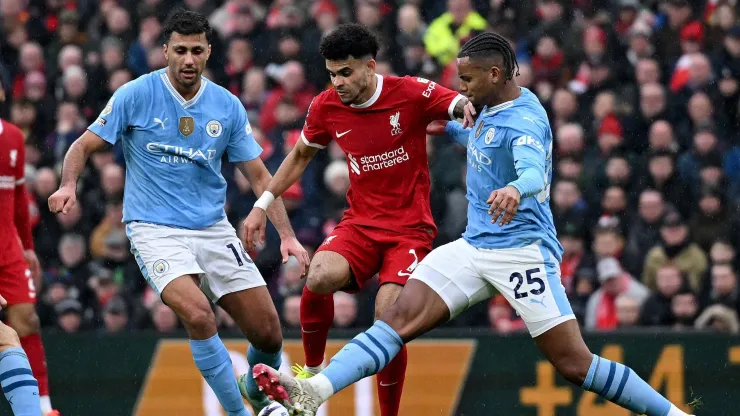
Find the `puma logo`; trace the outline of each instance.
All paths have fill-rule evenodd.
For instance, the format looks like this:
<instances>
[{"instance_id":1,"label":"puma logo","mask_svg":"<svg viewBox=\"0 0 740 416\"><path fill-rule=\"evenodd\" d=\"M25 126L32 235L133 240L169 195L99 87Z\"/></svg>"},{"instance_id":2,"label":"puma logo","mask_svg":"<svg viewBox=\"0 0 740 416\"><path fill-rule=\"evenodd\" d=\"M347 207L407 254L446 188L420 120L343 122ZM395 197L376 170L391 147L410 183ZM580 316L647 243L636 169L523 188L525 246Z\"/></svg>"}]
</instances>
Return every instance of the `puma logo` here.
<instances>
[{"instance_id":1,"label":"puma logo","mask_svg":"<svg viewBox=\"0 0 740 416\"><path fill-rule=\"evenodd\" d=\"M543 295L542 299L538 300L535 298L530 298L530 303L535 304L535 303L538 304L542 305L543 307L547 307L546 306L544 303L544 297Z\"/></svg>"}]
</instances>

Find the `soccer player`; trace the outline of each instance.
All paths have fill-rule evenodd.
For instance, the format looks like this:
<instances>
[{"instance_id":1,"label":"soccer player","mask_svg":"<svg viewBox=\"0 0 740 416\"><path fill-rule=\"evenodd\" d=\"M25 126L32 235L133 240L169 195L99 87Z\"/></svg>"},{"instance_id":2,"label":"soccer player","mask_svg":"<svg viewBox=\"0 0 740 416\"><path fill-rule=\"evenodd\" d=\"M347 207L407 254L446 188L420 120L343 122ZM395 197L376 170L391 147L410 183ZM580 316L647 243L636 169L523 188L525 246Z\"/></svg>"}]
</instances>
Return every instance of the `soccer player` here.
<instances>
[{"instance_id":1,"label":"soccer player","mask_svg":"<svg viewBox=\"0 0 740 416\"><path fill-rule=\"evenodd\" d=\"M457 315L472 305L491 297L496 290L503 294L524 320L537 346L565 379L636 413L654 416L676 416L685 414L654 390L629 368L591 353L583 341L559 276L562 248L557 239L549 205L549 191L552 174L552 135L546 113L533 93L517 85L513 78L517 68L515 54L506 39L496 34L484 33L473 38L462 47L457 61L461 90L479 110L480 116L471 130L463 129L456 122L448 123L444 129L456 140L467 147L468 164L467 171L468 225L462 238L436 249L420 263L396 301L369 330L357 336L336 355L321 373L307 380L294 379L262 366L254 367L254 375L268 394L283 401L303 415L313 415L320 404L345 387L380 370L399 352L403 345Z\"/></svg>"},{"instance_id":2,"label":"soccer player","mask_svg":"<svg viewBox=\"0 0 740 416\"><path fill-rule=\"evenodd\" d=\"M467 100L459 94L423 78L382 76L375 73L378 40L368 29L358 24L345 24L338 27L321 41L320 50L334 87L316 96L310 107L300 140L284 161L246 221L247 243L251 249L255 237L264 238L265 210L273 198L280 195L297 180L316 153L335 139L347 156L350 173L350 186L347 196L349 207L340 223L320 246L311 263L301 301L300 316L306 362L304 368L296 367L299 377L309 377L321 370L328 332L333 320L333 293L337 291L356 292L378 273L380 285L375 302L376 318L392 304L416 266L430 251L437 231L429 207L430 179L426 149L426 126L432 120L444 118L463 118ZM377 377L381 415L397 416L405 376L406 354L404 349ZM248 373L243 379L252 379Z\"/></svg>"},{"instance_id":3,"label":"soccer player","mask_svg":"<svg viewBox=\"0 0 740 416\"><path fill-rule=\"evenodd\" d=\"M65 158L60 189L48 199L51 211L67 213L76 200L75 191L77 181L90 154L121 140L126 161L127 179L124 194L124 218L133 253L145 278L183 323L188 333L195 363L229 415L247 415L228 352L217 334L216 322L209 299L223 308L234 319L251 343L247 355L249 364L263 363L278 368L281 360L282 336L278 316L262 276L243 248L224 211L226 183L220 172L224 152L246 177L257 194L261 194L272 178L259 157L262 149L255 141L244 107L234 95L202 76L211 48L212 30L205 16L188 11L174 13L165 27L163 51L168 66L119 87L96 120L70 148ZM269 214L281 237L281 249L284 263L293 254L306 269L309 257L295 237L283 205L281 201L270 208ZM257 413L270 402L253 382L246 385L243 394Z\"/></svg>"},{"instance_id":4,"label":"soccer player","mask_svg":"<svg viewBox=\"0 0 740 416\"><path fill-rule=\"evenodd\" d=\"M7 301L6 322L15 332L31 366L40 399L42 415L48 416L59 415L53 408L50 401L46 359L41 337L39 320L35 308L36 297L35 282L40 276L40 265L35 253L31 228L29 205L24 182L25 152L24 136L20 129L4 120L0 120L0 254L0 295ZM4 90L0 84L0 102L4 101Z\"/></svg>"}]
</instances>

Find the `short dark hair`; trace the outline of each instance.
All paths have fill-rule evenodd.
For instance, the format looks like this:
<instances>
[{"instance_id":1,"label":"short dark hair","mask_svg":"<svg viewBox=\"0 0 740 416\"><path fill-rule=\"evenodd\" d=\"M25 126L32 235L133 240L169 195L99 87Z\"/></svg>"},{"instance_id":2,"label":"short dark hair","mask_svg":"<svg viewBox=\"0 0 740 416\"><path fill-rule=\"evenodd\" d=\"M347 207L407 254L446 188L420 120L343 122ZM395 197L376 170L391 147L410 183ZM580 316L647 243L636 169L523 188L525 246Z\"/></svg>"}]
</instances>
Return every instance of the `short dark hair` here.
<instances>
[{"instance_id":1,"label":"short dark hair","mask_svg":"<svg viewBox=\"0 0 740 416\"><path fill-rule=\"evenodd\" d=\"M183 35L192 35L205 34L208 43L210 44L212 39L212 29L206 17L199 13L186 10L178 10L170 16L165 25L163 32L163 42L168 43L171 37L172 33L177 33Z\"/></svg>"},{"instance_id":2,"label":"short dark hair","mask_svg":"<svg viewBox=\"0 0 740 416\"><path fill-rule=\"evenodd\" d=\"M458 58L462 58L467 57L471 59L490 58L499 55L503 58L504 64L504 71L506 79L510 80L515 76L519 74L518 69L519 69L516 55L509 42L506 38L496 33L486 32L475 36L463 45L458 54Z\"/></svg>"},{"instance_id":3,"label":"short dark hair","mask_svg":"<svg viewBox=\"0 0 740 416\"><path fill-rule=\"evenodd\" d=\"M370 56L374 59L377 55L379 48L379 40L367 27L354 23L349 23L340 25L323 39L320 44L319 50L322 56L327 60L345 60L351 57L356 58L362 58Z\"/></svg>"}]
</instances>

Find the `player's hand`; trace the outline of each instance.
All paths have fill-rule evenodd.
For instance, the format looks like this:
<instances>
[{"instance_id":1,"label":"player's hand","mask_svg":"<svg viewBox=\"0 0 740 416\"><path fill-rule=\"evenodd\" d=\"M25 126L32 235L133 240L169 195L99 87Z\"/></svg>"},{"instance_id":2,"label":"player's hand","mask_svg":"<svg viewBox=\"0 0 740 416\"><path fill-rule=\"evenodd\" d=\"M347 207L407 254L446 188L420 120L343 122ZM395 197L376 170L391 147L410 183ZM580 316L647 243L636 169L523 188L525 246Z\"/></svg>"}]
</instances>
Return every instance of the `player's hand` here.
<instances>
[{"instance_id":1,"label":"player's hand","mask_svg":"<svg viewBox=\"0 0 740 416\"><path fill-rule=\"evenodd\" d=\"M445 136L445 130L446 126L449 121L447 120L435 120L428 124L426 130L426 134L434 136Z\"/></svg>"},{"instance_id":2,"label":"player's hand","mask_svg":"<svg viewBox=\"0 0 740 416\"><path fill-rule=\"evenodd\" d=\"M291 237L282 239L280 248L282 257L282 262L284 265L292 254L300 263L302 271L302 275L306 274L308 270L308 266L310 262L308 254L300 242L294 237Z\"/></svg>"},{"instance_id":3,"label":"player's hand","mask_svg":"<svg viewBox=\"0 0 740 416\"><path fill-rule=\"evenodd\" d=\"M41 274L41 268L40 263L34 250L24 250L24 256L29 266L31 273L32 278L34 282L38 285L39 281L39 278Z\"/></svg>"},{"instance_id":4,"label":"player's hand","mask_svg":"<svg viewBox=\"0 0 740 416\"><path fill-rule=\"evenodd\" d=\"M493 191L490 195L487 201L491 206L488 212L492 215L491 223L496 223L497 219L501 218L498 225L502 226L510 223L514 216L518 208L521 196L518 190L514 187L509 185L503 188Z\"/></svg>"},{"instance_id":5,"label":"player's hand","mask_svg":"<svg viewBox=\"0 0 740 416\"><path fill-rule=\"evenodd\" d=\"M72 207L76 204L76 191L75 186L63 186L53 194L49 198L48 202L50 211L53 213L61 212L66 215Z\"/></svg>"},{"instance_id":6,"label":"player's hand","mask_svg":"<svg viewBox=\"0 0 740 416\"><path fill-rule=\"evenodd\" d=\"M463 108L464 114L462 125L463 128L467 128L475 126L475 117L477 113L472 103L468 102Z\"/></svg>"},{"instance_id":7,"label":"player's hand","mask_svg":"<svg viewBox=\"0 0 740 416\"><path fill-rule=\"evenodd\" d=\"M242 224L245 238L245 244L248 251L252 251L256 249L257 244L264 244L265 240L266 224L267 217L266 213L263 209L254 207L247 218Z\"/></svg>"}]
</instances>

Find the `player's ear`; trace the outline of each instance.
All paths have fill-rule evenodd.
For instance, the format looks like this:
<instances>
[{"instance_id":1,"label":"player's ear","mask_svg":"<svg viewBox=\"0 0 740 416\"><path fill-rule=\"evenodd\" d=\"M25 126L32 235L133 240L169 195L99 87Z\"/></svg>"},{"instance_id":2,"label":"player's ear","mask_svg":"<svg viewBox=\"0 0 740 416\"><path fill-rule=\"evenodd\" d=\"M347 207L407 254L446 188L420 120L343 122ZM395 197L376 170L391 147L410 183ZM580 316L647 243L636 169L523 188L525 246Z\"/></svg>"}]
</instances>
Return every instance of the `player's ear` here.
<instances>
[{"instance_id":1,"label":"player's ear","mask_svg":"<svg viewBox=\"0 0 740 416\"><path fill-rule=\"evenodd\" d=\"M206 60L210 57L212 49L211 44L208 44Z\"/></svg>"},{"instance_id":2,"label":"player's ear","mask_svg":"<svg viewBox=\"0 0 740 416\"><path fill-rule=\"evenodd\" d=\"M163 53L164 55L166 61L168 57L167 56L168 47L167 43L164 43L163 46Z\"/></svg>"},{"instance_id":3,"label":"player's ear","mask_svg":"<svg viewBox=\"0 0 740 416\"><path fill-rule=\"evenodd\" d=\"M492 66L489 71L490 78L492 84L497 84L500 82L501 76L501 72L499 68L495 66Z\"/></svg>"}]
</instances>

